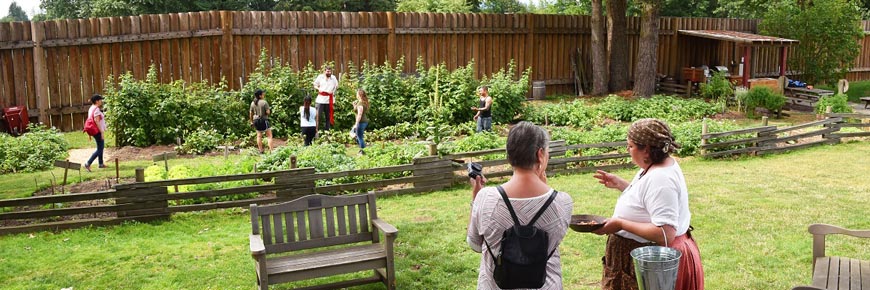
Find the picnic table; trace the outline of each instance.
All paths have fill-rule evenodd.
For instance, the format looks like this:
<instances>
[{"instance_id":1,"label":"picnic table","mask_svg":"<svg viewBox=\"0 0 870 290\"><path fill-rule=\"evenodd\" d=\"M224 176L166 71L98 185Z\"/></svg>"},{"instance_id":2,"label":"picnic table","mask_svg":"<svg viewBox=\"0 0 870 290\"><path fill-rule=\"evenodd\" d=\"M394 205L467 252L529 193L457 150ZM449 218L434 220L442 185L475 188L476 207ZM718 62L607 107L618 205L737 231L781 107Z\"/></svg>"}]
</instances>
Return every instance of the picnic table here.
<instances>
[{"instance_id":1,"label":"picnic table","mask_svg":"<svg viewBox=\"0 0 870 290\"><path fill-rule=\"evenodd\" d=\"M827 90L812 88L814 89L810 89L801 87L786 87L784 90L784 94L789 102L794 105L799 105L811 107L814 107L816 102L818 102L821 97L827 96L831 96L835 94L835 92Z\"/></svg>"}]
</instances>

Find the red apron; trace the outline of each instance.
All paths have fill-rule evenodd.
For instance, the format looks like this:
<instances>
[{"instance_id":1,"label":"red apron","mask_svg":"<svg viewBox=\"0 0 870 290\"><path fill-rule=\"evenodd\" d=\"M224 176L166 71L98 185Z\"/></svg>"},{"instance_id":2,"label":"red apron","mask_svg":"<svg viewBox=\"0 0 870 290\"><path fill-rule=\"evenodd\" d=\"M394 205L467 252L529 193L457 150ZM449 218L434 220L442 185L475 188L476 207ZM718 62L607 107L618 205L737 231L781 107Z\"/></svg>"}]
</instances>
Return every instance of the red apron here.
<instances>
[{"instance_id":1,"label":"red apron","mask_svg":"<svg viewBox=\"0 0 870 290\"><path fill-rule=\"evenodd\" d=\"M334 94L326 93L328 92L321 92L323 91L319 92L319 95L325 96L329 96L329 107L330 111L329 118L329 123L334 126Z\"/></svg>"}]
</instances>

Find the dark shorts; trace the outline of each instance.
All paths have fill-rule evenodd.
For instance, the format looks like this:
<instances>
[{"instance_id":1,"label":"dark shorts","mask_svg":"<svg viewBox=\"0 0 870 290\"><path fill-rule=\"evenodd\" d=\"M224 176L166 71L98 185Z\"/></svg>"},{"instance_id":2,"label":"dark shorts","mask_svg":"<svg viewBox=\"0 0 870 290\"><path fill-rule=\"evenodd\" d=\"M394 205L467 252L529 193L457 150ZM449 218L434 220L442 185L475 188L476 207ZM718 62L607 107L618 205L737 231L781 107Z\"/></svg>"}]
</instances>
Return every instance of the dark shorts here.
<instances>
[{"instance_id":1,"label":"dark shorts","mask_svg":"<svg viewBox=\"0 0 870 290\"><path fill-rule=\"evenodd\" d=\"M254 125L255 129L259 132L264 132L270 129L270 126L268 120L263 118L259 118L254 120Z\"/></svg>"}]
</instances>

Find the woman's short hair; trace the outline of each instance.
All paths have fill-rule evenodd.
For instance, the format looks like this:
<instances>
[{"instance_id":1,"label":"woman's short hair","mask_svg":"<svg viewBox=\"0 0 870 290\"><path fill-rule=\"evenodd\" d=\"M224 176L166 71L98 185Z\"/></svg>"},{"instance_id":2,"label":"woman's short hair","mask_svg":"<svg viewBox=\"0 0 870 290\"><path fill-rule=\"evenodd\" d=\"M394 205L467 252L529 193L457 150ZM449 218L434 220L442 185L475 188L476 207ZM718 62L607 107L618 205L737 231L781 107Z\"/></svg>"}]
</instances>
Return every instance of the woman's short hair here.
<instances>
[{"instance_id":1,"label":"woman's short hair","mask_svg":"<svg viewBox=\"0 0 870 290\"><path fill-rule=\"evenodd\" d=\"M98 94L94 94L90 99L91 103L93 104L97 103L95 102L101 100L105 99L100 95Z\"/></svg>"},{"instance_id":2,"label":"woman's short hair","mask_svg":"<svg viewBox=\"0 0 870 290\"><path fill-rule=\"evenodd\" d=\"M507 140L507 158L510 164L515 168L532 169L538 164L537 152L540 149L548 150L549 140L549 135L544 129L529 122L523 121L512 127L509 132Z\"/></svg>"}]
</instances>

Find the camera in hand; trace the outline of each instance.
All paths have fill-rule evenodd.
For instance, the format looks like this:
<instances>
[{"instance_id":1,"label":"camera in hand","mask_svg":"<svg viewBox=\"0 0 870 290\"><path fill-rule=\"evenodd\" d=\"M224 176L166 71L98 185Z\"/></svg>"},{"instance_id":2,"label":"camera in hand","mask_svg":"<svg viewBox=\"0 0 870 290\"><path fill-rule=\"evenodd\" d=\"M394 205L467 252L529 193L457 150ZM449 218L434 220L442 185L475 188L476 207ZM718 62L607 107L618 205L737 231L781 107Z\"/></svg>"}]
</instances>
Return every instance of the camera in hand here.
<instances>
[{"instance_id":1,"label":"camera in hand","mask_svg":"<svg viewBox=\"0 0 870 290\"><path fill-rule=\"evenodd\" d=\"M482 165L477 163L471 162L467 164L468 173L468 177L472 179L476 179L477 176L481 176L482 174Z\"/></svg>"}]
</instances>

